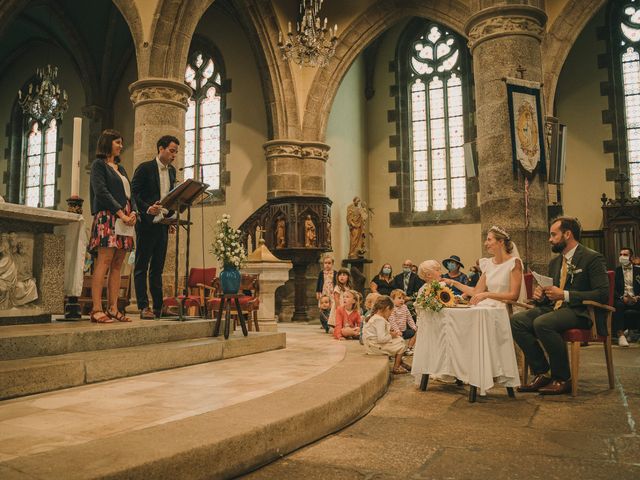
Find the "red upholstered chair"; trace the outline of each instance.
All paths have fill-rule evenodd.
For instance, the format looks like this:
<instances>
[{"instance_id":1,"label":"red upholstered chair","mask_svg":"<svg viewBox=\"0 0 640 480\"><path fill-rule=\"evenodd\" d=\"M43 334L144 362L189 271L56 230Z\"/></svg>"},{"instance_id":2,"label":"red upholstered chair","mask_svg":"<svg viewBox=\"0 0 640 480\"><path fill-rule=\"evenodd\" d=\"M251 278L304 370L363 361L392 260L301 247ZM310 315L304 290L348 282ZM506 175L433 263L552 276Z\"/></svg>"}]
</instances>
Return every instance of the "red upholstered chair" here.
<instances>
[{"instance_id":1,"label":"red upholstered chair","mask_svg":"<svg viewBox=\"0 0 640 480\"><path fill-rule=\"evenodd\" d=\"M197 312L198 315L206 317L206 302L208 298L214 291L213 284L216 277L216 267L210 268L191 268L188 276L187 286L188 296L180 295L177 300L175 297L165 297L163 300L163 309L166 311L177 311L179 305L178 301L183 299L185 308L189 315L193 315Z\"/></svg>"},{"instance_id":2,"label":"red upholstered chair","mask_svg":"<svg viewBox=\"0 0 640 480\"><path fill-rule=\"evenodd\" d=\"M583 304L587 306L592 325L591 329L571 329L564 332L563 337L568 344L571 363L572 396L576 397L579 373L580 345L583 342L599 342L603 344L610 390L614 388L614 374L612 354L611 332L612 324L612 316L615 311L613 307L614 295L614 271L608 271L609 283L609 301L607 306L593 301L584 301ZM596 326L596 310L601 310L606 312L606 336L602 336L598 334Z\"/></svg>"},{"instance_id":3,"label":"red upholstered chair","mask_svg":"<svg viewBox=\"0 0 640 480\"><path fill-rule=\"evenodd\" d=\"M252 330L251 317L254 319L255 331L259 331L259 325L257 315L259 307L259 275L247 274L241 274L240 294L239 301L242 314L247 316L247 325L249 330ZM212 318L215 318L217 313L220 308L221 298L213 296L207 300L207 311L211 313ZM214 288L216 292L221 292L221 290L218 277L214 282ZM232 304L231 313L236 317L235 308Z\"/></svg>"}]
</instances>

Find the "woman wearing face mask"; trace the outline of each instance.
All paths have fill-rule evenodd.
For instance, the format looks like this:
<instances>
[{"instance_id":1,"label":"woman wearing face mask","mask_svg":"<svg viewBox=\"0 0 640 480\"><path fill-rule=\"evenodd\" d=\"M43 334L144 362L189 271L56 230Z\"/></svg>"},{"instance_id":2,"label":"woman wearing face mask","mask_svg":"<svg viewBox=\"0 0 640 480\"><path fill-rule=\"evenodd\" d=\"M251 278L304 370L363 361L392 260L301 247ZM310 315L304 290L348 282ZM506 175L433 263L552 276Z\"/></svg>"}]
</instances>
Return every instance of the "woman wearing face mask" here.
<instances>
[{"instance_id":1,"label":"woman wearing face mask","mask_svg":"<svg viewBox=\"0 0 640 480\"><path fill-rule=\"evenodd\" d=\"M372 293L377 293L381 295L389 295L393 289L392 282L393 281L392 270L391 264L385 263L380 270L380 272L371 280L370 284L370 288Z\"/></svg>"},{"instance_id":2,"label":"woman wearing face mask","mask_svg":"<svg viewBox=\"0 0 640 480\"><path fill-rule=\"evenodd\" d=\"M461 284L468 285L469 281L467 275L459 271L465 266L460 262L460 257L456 255L452 255L448 258L442 262L447 271L442 277L444 279L450 279L455 280ZM452 290L455 295L462 295L462 291L452 285Z\"/></svg>"}]
</instances>

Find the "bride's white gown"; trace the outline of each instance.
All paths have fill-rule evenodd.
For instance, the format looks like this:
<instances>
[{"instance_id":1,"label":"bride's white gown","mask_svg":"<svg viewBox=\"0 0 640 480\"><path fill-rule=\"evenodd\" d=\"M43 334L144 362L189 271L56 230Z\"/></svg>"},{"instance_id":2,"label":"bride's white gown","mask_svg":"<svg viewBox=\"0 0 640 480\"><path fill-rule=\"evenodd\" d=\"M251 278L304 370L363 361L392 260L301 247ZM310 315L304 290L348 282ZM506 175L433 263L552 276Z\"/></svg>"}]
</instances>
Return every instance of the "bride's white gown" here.
<instances>
[{"instance_id":1,"label":"bride's white gown","mask_svg":"<svg viewBox=\"0 0 640 480\"><path fill-rule=\"evenodd\" d=\"M511 289L511 272L516 266L516 261L521 262L519 257L513 256L499 264L495 263L493 258L483 258L479 260L480 269L485 276L486 280L487 291L491 293L508 293ZM485 299L478 305L489 306L495 306L504 305L500 301L489 299ZM523 302L526 298L526 290L524 284L524 279L522 279L518 301Z\"/></svg>"}]
</instances>

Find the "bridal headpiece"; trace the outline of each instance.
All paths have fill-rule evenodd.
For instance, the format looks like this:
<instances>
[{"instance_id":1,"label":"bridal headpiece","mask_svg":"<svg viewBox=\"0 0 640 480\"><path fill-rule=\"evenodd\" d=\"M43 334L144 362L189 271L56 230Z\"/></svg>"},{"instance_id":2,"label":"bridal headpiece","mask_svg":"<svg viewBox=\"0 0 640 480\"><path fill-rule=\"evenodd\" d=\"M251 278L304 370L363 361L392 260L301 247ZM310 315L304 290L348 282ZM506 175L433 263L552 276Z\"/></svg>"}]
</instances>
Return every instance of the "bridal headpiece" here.
<instances>
[{"instance_id":1,"label":"bridal headpiece","mask_svg":"<svg viewBox=\"0 0 640 480\"><path fill-rule=\"evenodd\" d=\"M510 240L510 235L502 228L498 226L494 225L495 226L490 227L489 231L494 231L500 234L506 238L506 240Z\"/></svg>"}]
</instances>

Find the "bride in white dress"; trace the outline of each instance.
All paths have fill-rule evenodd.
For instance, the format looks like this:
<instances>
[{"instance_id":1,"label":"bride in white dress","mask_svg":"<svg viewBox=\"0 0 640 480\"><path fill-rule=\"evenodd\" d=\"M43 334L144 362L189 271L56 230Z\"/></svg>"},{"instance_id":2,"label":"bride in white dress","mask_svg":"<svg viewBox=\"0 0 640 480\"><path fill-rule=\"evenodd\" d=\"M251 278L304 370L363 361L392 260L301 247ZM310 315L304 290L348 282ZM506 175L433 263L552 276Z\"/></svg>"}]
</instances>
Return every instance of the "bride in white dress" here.
<instances>
[{"instance_id":1,"label":"bride in white dress","mask_svg":"<svg viewBox=\"0 0 640 480\"><path fill-rule=\"evenodd\" d=\"M482 258L479 263L482 274L476 286L470 287L452 279L444 279L443 281L450 286L454 286L465 294L471 297L470 304L475 305L481 303L488 306L501 304L501 300L508 300L522 302L526 301L526 290L524 282L522 261L518 253L517 248L507 232L499 226L492 226L488 231L484 246L492 258Z\"/></svg>"}]
</instances>

